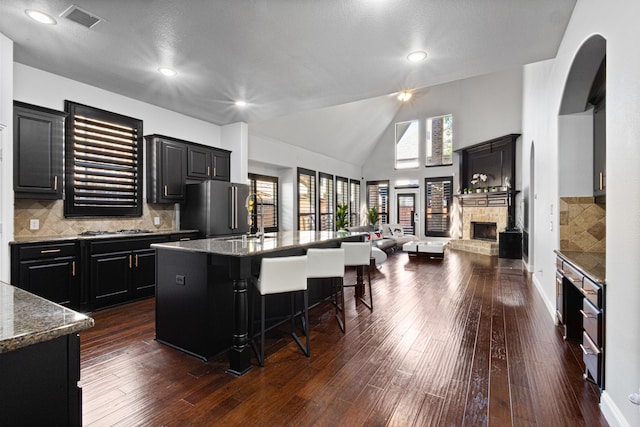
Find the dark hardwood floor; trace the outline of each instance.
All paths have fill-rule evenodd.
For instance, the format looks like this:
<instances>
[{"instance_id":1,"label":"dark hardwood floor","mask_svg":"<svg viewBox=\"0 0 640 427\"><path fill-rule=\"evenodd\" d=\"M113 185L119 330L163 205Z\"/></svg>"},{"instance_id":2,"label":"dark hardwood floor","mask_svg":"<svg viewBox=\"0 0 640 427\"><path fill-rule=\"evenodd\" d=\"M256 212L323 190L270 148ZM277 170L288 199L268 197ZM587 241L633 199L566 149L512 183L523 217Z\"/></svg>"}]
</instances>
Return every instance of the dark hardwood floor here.
<instances>
[{"instance_id":1,"label":"dark hardwood floor","mask_svg":"<svg viewBox=\"0 0 640 427\"><path fill-rule=\"evenodd\" d=\"M520 262L448 250L444 260L409 259L403 252L391 256L373 276L374 312L354 300L352 288L347 289L347 332L343 336L333 316L334 308L326 301L310 311L311 357L306 359L283 327L269 335L265 368L260 368L253 358L253 368L241 378L227 374L225 356L207 363L154 341L154 299L149 299L92 313L96 327L81 333L81 385L83 389L83 421L85 425L160 426L237 425L343 425L444 426L473 425L558 426L607 425L599 410L597 388L582 379L581 353L576 344L565 342ZM354 271L347 271L346 282L354 281Z\"/></svg>"}]
</instances>

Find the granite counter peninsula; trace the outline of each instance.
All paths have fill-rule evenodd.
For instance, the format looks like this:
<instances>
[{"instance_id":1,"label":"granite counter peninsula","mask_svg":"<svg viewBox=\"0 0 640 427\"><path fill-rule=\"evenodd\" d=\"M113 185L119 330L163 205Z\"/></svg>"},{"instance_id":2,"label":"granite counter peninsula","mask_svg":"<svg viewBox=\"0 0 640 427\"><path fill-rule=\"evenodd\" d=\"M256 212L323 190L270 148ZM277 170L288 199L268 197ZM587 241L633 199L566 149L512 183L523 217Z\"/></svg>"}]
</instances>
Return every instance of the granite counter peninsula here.
<instances>
[{"instance_id":1,"label":"granite counter peninsula","mask_svg":"<svg viewBox=\"0 0 640 427\"><path fill-rule=\"evenodd\" d=\"M241 375L250 369L249 322L249 292L253 292L250 281L259 274L261 259L265 257L304 255L309 247L339 247L342 241L362 241L363 233L299 231L267 233L261 238L239 236L153 244L156 251L156 340L205 360L228 351L230 373ZM310 304L326 297L330 292L329 286L314 286L309 289ZM284 310L285 302L273 297L267 308L267 317L275 318Z\"/></svg>"},{"instance_id":2,"label":"granite counter peninsula","mask_svg":"<svg viewBox=\"0 0 640 427\"><path fill-rule=\"evenodd\" d=\"M81 426L81 390L77 384L80 378L80 346L78 332L93 326L93 319L6 283L0 282L0 411L2 418L1 425L58 425Z\"/></svg>"}]
</instances>

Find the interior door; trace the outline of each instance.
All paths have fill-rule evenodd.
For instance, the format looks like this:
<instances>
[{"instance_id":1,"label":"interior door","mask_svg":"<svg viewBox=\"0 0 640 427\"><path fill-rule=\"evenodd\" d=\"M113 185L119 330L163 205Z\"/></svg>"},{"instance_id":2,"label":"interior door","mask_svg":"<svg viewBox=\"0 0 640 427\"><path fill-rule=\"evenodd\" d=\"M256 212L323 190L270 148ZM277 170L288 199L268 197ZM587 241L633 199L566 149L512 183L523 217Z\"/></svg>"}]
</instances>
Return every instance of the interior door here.
<instances>
[{"instance_id":1,"label":"interior door","mask_svg":"<svg viewBox=\"0 0 640 427\"><path fill-rule=\"evenodd\" d=\"M398 222L402 227L405 234L415 234L415 211L416 201L415 194L411 193L399 193L397 196L397 216Z\"/></svg>"}]
</instances>

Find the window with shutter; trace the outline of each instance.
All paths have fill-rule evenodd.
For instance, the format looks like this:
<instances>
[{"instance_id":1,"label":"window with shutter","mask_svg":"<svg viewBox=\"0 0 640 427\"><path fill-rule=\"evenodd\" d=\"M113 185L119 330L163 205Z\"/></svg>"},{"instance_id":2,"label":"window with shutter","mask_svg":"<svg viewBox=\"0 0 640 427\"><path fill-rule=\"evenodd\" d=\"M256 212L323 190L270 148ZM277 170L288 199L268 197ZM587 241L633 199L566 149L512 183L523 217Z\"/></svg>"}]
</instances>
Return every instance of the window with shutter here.
<instances>
[{"instance_id":1,"label":"window with shutter","mask_svg":"<svg viewBox=\"0 0 640 427\"><path fill-rule=\"evenodd\" d=\"M453 177L439 177L435 178L425 178L426 203L425 212L425 236L437 236L448 237L450 226L450 208L452 201L452 195Z\"/></svg>"},{"instance_id":2,"label":"window with shutter","mask_svg":"<svg viewBox=\"0 0 640 427\"><path fill-rule=\"evenodd\" d=\"M142 216L142 122L143 121L65 100L65 111L69 113L66 129L65 196L64 213L66 217L105 216Z\"/></svg>"},{"instance_id":3,"label":"window with shutter","mask_svg":"<svg viewBox=\"0 0 640 427\"><path fill-rule=\"evenodd\" d=\"M380 229L383 224L389 224L389 180L383 181L367 181L367 209L377 208L379 215L377 225Z\"/></svg>"},{"instance_id":4,"label":"window with shutter","mask_svg":"<svg viewBox=\"0 0 640 427\"><path fill-rule=\"evenodd\" d=\"M250 211L251 225L251 232L254 233L258 231L258 216L262 211L263 215L264 227L265 232L278 232L278 177L253 174L249 174L250 185L252 193L257 195L258 201L254 200L252 206L257 209Z\"/></svg>"},{"instance_id":5,"label":"window with shutter","mask_svg":"<svg viewBox=\"0 0 640 427\"><path fill-rule=\"evenodd\" d=\"M360 181L358 180L351 179L349 183L350 188L349 191L349 209L350 215L349 226L360 226L360 210L361 200L360 185Z\"/></svg>"},{"instance_id":6,"label":"window with shutter","mask_svg":"<svg viewBox=\"0 0 640 427\"><path fill-rule=\"evenodd\" d=\"M297 194L298 202L298 230L303 231L316 230L316 175L315 171L299 168L298 169L298 190Z\"/></svg>"},{"instance_id":7,"label":"window with shutter","mask_svg":"<svg viewBox=\"0 0 640 427\"><path fill-rule=\"evenodd\" d=\"M323 231L334 231L334 184L333 175L329 175L324 173L319 173L319 196L320 230Z\"/></svg>"}]
</instances>

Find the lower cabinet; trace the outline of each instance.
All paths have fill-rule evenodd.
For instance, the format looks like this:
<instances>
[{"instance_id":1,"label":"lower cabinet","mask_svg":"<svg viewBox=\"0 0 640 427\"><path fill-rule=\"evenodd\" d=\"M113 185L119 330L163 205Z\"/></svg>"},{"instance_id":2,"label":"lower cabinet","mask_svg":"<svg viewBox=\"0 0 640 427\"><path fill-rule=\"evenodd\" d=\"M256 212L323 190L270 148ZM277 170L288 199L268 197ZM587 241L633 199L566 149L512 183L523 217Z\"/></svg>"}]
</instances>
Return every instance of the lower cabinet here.
<instances>
[{"instance_id":1,"label":"lower cabinet","mask_svg":"<svg viewBox=\"0 0 640 427\"><path fill-rule=\"evenodd\" d=\"M0 398L2 410L1 426L82 426L82 391L78 384L80 377L80 342L78 334L71 334L0 354Z\"/></svg>"},{"instance_id":2,"label":"lower cabinet","mask_svg":"<svg viewBox=\"0 0 640 427\"><path fill-rule=\"evenodd\" d=\"M11 243L11 284L49 300L76 310L88 311L155 295L155 249L149 248L152 243L193 239L199 237L197 232L161 234L155 236L137 237L116 237L59 241L48 241L44 243Z\"/></svg>"},{"instance_id":3,"label":"lower cabinet","mask_svg":"<svg viewBox=\"0 0 640 427\"><path fill-rule=\"evenodd\" d=\"M90 297L89 306L93 309L101 308L147 296L153 295L155 291L155 250L150 248L150 244L168 241L168 235L158 237L137 238L125 239L104 239L87 242L85 250L87 259L89 259L87 276L90 281Z\"/></svg>"},{"instance_id":4,"label":"lower cabinet","mask_svg":"<svg viewBox=\"0 0 640 427\"><path fill-rule=\"evenodd\" d=\"M588 277L586 273L568 260L558 256L556 260L556 312L558 323L563 327L565 339L579 343L585 368L584 378L596 384L602 389L604 388L604 365L605 343L604 331L605 311L605 300L604 285L595 282Z\"/></svg>"},{"instance_id":5,"label":"lower cabinet","mask_svg":"<svg viewBox=\"0 0 640 427\"><path fill-rule=\"evenodd\" d=\"M81 290L79 252L78 244L74 242L49 242L45 244L34 244L12 245L11 250L12 254L11 281L12 285L20 288L54 302L77 310L80 305Z\"/></svg>"}]
</instances>

